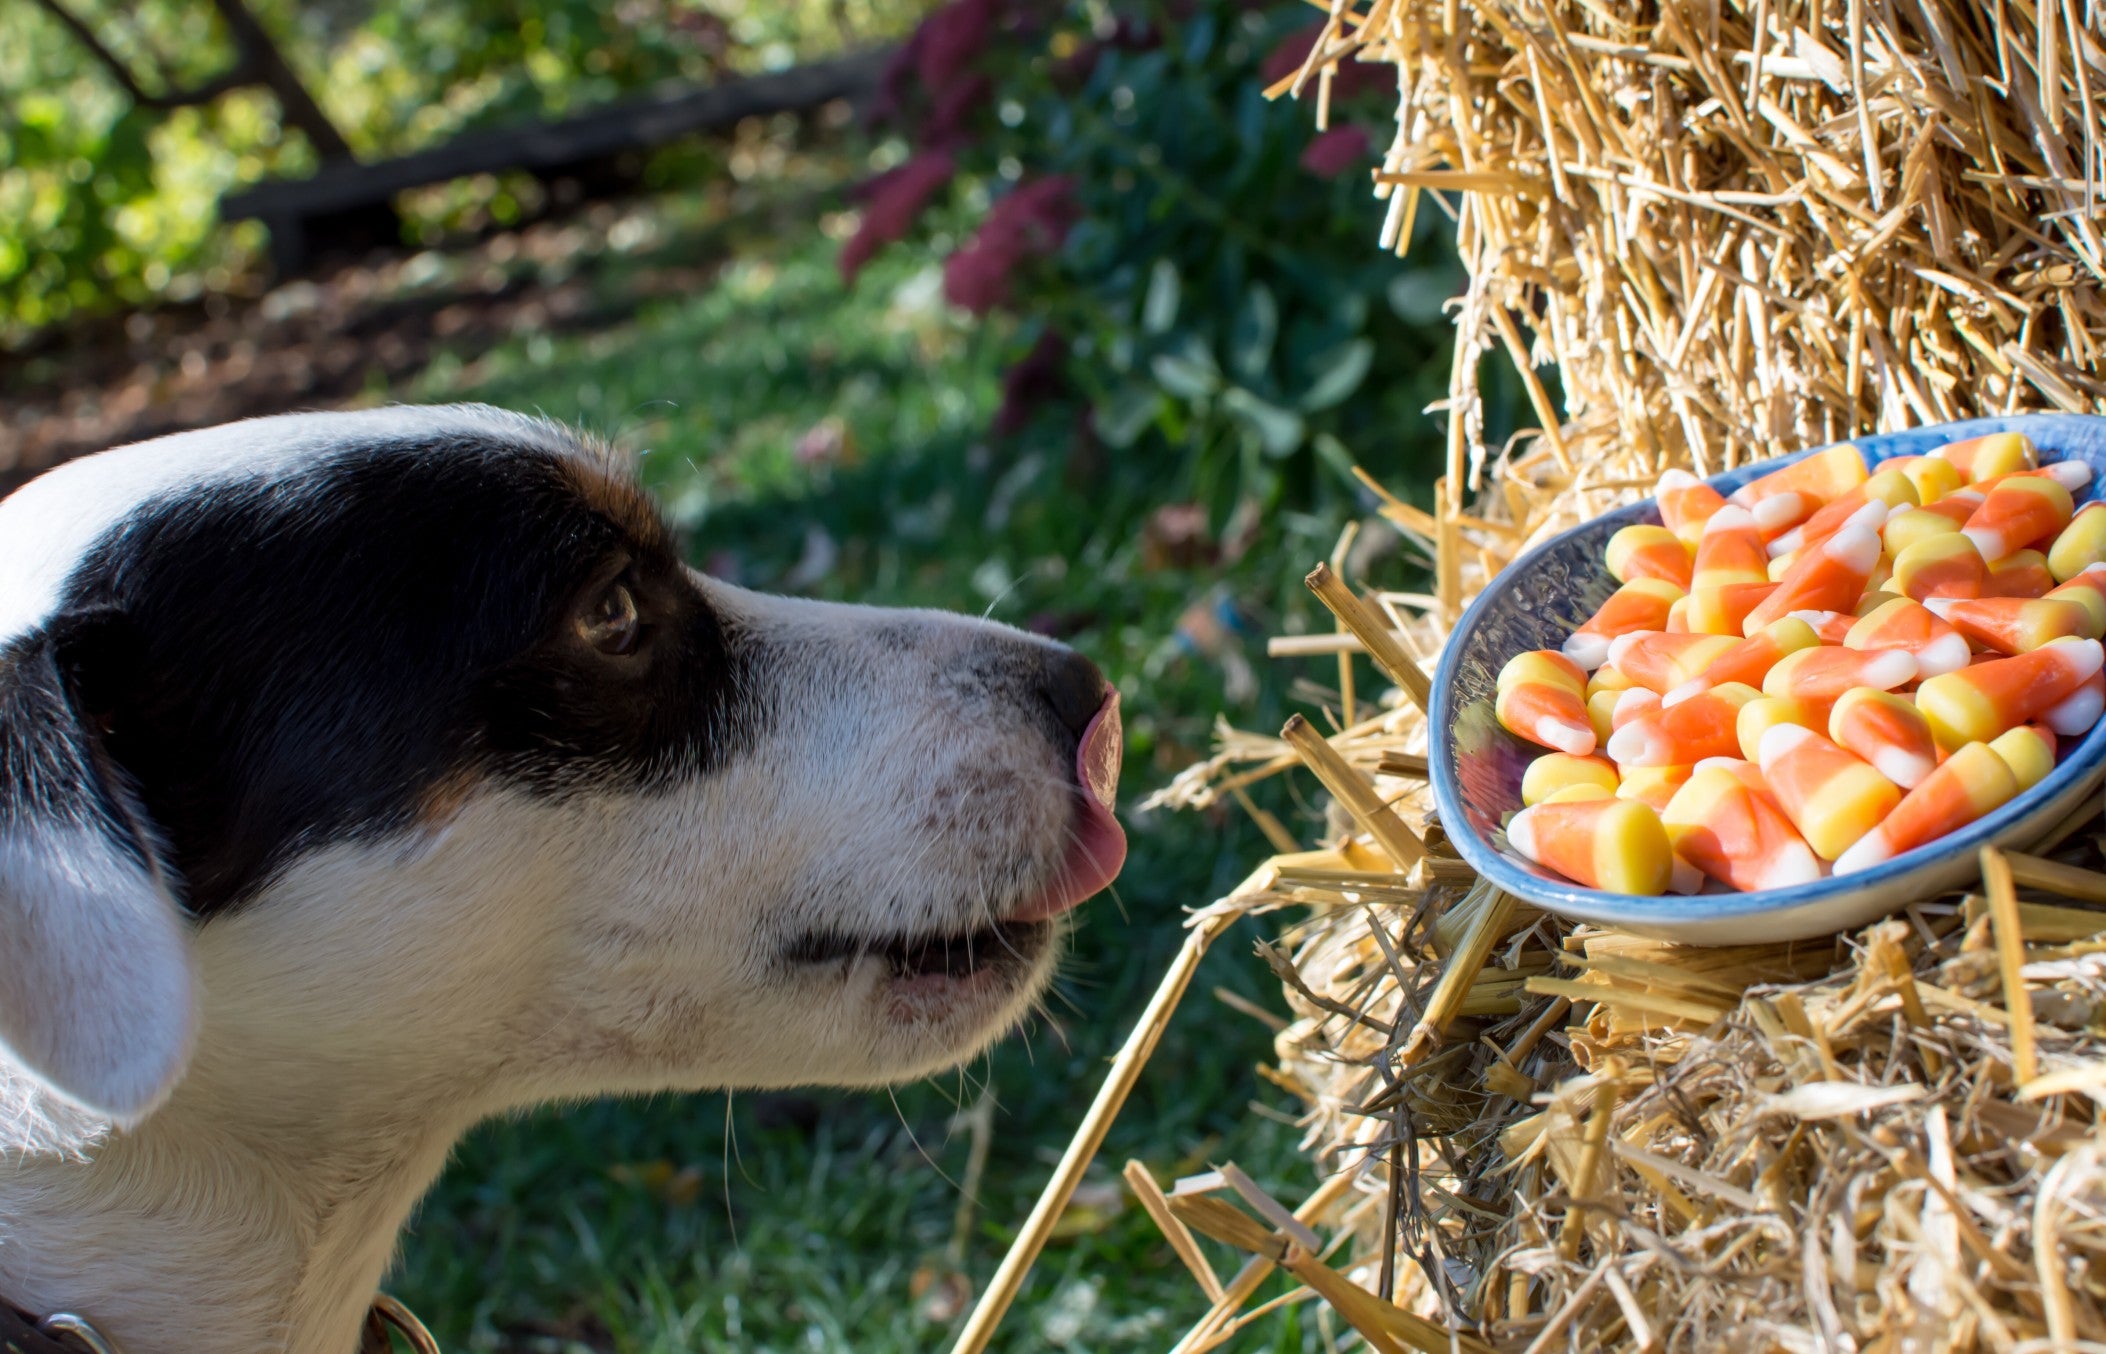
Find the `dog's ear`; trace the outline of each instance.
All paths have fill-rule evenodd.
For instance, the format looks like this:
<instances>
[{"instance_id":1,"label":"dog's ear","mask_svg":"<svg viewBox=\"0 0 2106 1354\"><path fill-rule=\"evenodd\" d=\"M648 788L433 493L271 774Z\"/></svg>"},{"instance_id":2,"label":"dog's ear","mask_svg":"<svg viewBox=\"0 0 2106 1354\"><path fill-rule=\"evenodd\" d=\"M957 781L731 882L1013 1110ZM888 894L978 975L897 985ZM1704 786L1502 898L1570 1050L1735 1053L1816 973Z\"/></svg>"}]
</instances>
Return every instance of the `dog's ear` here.
<instances>
[{"instance_id":1,"label":"dog's ear","mask_svg":"<svg viewBox=\"0 0 2106 1354\"><path fill-rule=\"evenodd\" d=\"M118 770L103 755L102 731L84 709L80 657L101 648L91 623L20 637L0 651L0 1045L29 1073L64 1099L123 1123L136 1122L163 1100L187 1067L197 1026L197 983L189 931L149 828Z\"/></svg>"}]
</instances>

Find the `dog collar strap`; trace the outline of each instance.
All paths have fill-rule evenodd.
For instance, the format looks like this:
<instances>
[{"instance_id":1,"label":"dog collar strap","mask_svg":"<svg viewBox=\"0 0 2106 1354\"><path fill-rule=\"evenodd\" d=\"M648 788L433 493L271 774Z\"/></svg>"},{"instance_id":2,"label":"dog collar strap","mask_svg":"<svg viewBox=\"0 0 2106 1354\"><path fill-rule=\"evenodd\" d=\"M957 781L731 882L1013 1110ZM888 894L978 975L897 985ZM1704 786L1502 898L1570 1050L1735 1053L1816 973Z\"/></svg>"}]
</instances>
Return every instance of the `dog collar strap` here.
<instances>
[{"instance_id":1,"label":"dog collar strap","mask_svg":"<svg viewBox=\"0 0 2106 1354\"><path fill-rule=\"evenodd\" d=\"M7 1303L0 1301L0 1350L7 1354L118 1354L115 1348L83 1319L69 1314L58 1314L39 1322Z\"/></svg>"}]
</instances>

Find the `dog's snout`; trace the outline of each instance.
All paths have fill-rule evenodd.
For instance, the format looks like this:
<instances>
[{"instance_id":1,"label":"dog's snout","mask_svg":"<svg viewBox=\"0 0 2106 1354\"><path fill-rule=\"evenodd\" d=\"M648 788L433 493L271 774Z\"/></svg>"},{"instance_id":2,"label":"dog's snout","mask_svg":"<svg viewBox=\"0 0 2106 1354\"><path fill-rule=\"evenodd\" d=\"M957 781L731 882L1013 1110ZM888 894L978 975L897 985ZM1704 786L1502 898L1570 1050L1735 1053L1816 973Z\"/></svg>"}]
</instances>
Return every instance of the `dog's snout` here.
<instances>
[{"instance_id":1,"label":"dog's snout","mask_svg":"<svg viewBox=\"0 0 2106 1354\"><path fill-rule=\"evenodd\" d=\"M1071 649L1059 646L1047 655L1039 684L1041 693L1061 725L1079 741L1103 705L1109 686L1099 669L1089 660Z\"/></svg>"}]
</instances>

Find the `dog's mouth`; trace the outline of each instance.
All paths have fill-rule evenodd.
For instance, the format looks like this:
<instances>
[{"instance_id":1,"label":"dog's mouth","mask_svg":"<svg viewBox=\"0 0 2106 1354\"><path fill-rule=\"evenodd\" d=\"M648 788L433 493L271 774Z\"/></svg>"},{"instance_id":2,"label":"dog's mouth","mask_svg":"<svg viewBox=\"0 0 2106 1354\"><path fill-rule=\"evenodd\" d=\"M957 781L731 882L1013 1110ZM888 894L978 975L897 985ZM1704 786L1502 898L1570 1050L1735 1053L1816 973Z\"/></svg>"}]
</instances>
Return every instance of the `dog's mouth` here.
<instances>
[{"instance_id":1,"label":"dog's mouth","mask_svg":"<svg viewBox=\"0 0 2106 1354\"><path fill-rule=\"evenodd\" d=\"M847 967L867 959L884 964L892 980L909 983L919 980L962 981L1002 968L1028 969L1047 948L1054 928L1050 922L1011 920L954 933L925 933L883 938L814 931L794 939L784 949L785 960L796 966L840 965Z\"/></svg>"}]
</instances>

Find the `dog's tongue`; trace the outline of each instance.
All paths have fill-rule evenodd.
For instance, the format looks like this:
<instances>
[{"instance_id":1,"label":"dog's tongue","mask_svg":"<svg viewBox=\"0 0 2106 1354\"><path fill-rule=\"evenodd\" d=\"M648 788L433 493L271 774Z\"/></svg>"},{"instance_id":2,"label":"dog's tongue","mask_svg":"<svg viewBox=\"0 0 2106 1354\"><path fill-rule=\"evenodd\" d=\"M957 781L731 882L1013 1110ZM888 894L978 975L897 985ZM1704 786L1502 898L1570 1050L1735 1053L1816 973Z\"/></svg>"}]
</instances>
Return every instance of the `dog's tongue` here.
<instances>
[{"instance_id":1,"label":"dog's tongue","mask_svg":"<svg viewBox=\"0 0 2106 1354\"><path fill-rule=\"evenodd\" d=\"M1123 737L1118 694L1112 691L1083 733L1076 756L1077 779L1085 792L1080 796L1081 811L1066 860L1052 886L1014 913L1012 919L1022 921L1044 920L1065 912L1106 887L1119 873L1127 853L1126 835L1112 812L1123 755Z\"/></svg>"}]
</instances>

